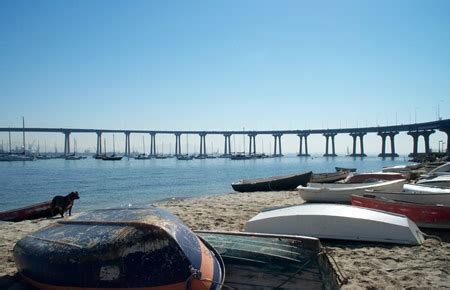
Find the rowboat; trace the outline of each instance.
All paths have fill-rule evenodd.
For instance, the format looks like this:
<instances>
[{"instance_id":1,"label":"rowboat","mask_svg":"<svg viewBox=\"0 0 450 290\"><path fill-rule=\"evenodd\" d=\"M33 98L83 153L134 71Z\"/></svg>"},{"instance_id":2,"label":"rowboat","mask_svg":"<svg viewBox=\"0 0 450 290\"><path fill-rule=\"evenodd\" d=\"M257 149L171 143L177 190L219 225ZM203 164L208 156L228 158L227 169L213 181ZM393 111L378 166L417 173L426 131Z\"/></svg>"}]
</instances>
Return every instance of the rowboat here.
<instances>
[{"instance_id":1,"label":"rowboat","mask_svg":"<svg viewBox=\"0 0 450 290\"><path fill-rule=\"evenodd\" d=\"M361 183L372 182L382 180L389 181L387 180L408 179L406 174L405 174L393 172L376 172L372 173L353 173L348 176L344 181L344 183L350 184L351 183Z\"/></svg>"},{"instance_id":2,"label":"rowboat","mask_svg":"<svg viewBox=\"0 0 450 290\"><path fill-rule=\"evenodd\" d=\"M166 211L153 207L96 210L79 214L72 219L62 221L33 233L18 241L13 250L14 258L20 276L32 286L41 289L72 289L76 290L87 289L181 289L220 289L224 279L224 264L216 250L200 239L178 219Z\"/></svg>"},{"instance_id":3,"label":"rowboat","mask_svg":"<svg viewBox=\"0 0 450 290\"><path fill-rule=\"evenodd\" d=\"M392 200L423 204L431 204L435 205L438 204L448 206L450 206L450 193L434 193L430 192L426 193L416 192L389 191L370 190L366 190L363 195L369 194L378 198L382 198Z\"/></svg>"},{"instance_id":4,"label":"rowboat","mask_svg":"<svg viewBox=\"0 0 450 290\"><path fill-rule=\"evenodd\" d=\"M51 201L45 201L47 202L42 202L25 207L11 210L2 212L0 212L0 220L3 221L16 222L24 220L28 220L49 217L51 217Z\"/></svg>"},{"instance_id":5,"label":"rowboat","mask_svg":"<svg viewBox=\"0 0 450 290\"><path fill-rule=\"evenodd\" d=\"M241 192L269 191L295 190L296 187L300 185L306 185L311 178L312 172L305 172L305 173L283 176L277 176L266 178L253 179L243 180L231 184L232 188L236 191Z\"/></svg>"},{"instance_id":6,"label":"rowboat","mask_svg":"<svg viewBox=\"0 0 450 290\"><path fill-rule=\"evenodd\" d=\"M332 183L341 180L345 179L349 174L349 172L347 171L335 171L337 172L321 173L313 173L311 177L310 182L315 183Z\"/></svg>"},{"instance_id":7,"label":"rowboat","mask_svg":"<svg viewBox=\"0 0 450 290\"><path fill-rule=\"evenodd\" d=\"M361 195L363 196L355 195L352 196L352 205L368 208L381 210L404 215L416 223L418 227L433 228L437 228L450 229L450 207L441 205L431 205L392 200L385 199L368 194Z\"/></svg>"},{"instance_id":8,"label":"rowboat","mask_svg":"<svg viewBox=\"0 0 450 290\"><path fill-rule=\"evenodd\" d=\"M421 179L416 182L416 184L420 185L433 186L443 187L450 188L450 175L438 175L438 176L430 178L425 179Z\"/></svg>"},{"instance_id":9,"label":"rowboat","mask_svg":"<svg viewBox=\"0 0 450 290\"><path fill-rule=\"evenodd\" d=\"M301 205L262 212L252 218L245 224L245 232L255 232L275 234L300 235L316 237L322 239L330 239L379 242L414 245L421 244L424 240L422 235L416 224L406 217L402 215L388 213L381 211L347 205L333 204L303 204Z\"/></svg>"},{"instance_id":10,"label":"rowboat","mask_svg":"<svg viewBox=\"0 0 450 290\"><path fill-rule=\"evenodd\" d=\"M420 169L422 166L423 165L419 163L415 163L413 164L401 165L389 167L383 167L382 171L385 172L399 172L397 173L411 172L409 171Z\"/></svg>"},{"instance_id":11,"label":"rowboat","mask_svg":"<svg viewBox=\"0 0 450 290\"><path fill-rule=\"evenodd\" d=\"M445 175L449 175L450 173L450 162L448 162L431 170L426 174L429 176Z\"/></svg>"},{"instance_id":12,"label":"rowboat","mask_svg":"<svg viewBox=\"0 0 450 290\"><path fill-rule=\"evenodd\" d=\"M443 194L449 194L450 196L450 188L444 187L433 186L425 184L405 184L402 189L406 192L428 193L432 193L434 194L438 193Z\"/></svg>"},{"instance_id":13,"label":"rowboat","mask_svg":"<svg viewBox=\"0 0 450 290\"><path fill-rule=\"evenodd\" d=\"M309 202L326 202L351 203L351 194L363 194L365 190L372 189L390 191L401 191L406 180L403 179L399 180L394 180L390 181L356 184L331 184L309 183L307 187L302 186L296 187L302 199Z\"/></svg>"},{"instance_id":14,"label":"rowboat","mask_svg":"<svg viewBox=\"0 0 450 290\"><path fill-rule=\"evenodd\" d=\"M339 167L335 167L335 170L338 171L345 171L352 172L356 172L357 169L355 168L351 168Z\"/></svg>"},{"instance_id":15,"label":"rowboat","mask_svg":"<svg viewBox=\"0 0 450 290\"><path fill-rule=\"evenodd\" d=\"M232 289L339 289L338 278L335 274L327 255L317 238L296 236L267 234L235 232L221 232L199 231L198 235L218 251L224 261L226 275L224 284Z\"/></svg>"}]
</instances>

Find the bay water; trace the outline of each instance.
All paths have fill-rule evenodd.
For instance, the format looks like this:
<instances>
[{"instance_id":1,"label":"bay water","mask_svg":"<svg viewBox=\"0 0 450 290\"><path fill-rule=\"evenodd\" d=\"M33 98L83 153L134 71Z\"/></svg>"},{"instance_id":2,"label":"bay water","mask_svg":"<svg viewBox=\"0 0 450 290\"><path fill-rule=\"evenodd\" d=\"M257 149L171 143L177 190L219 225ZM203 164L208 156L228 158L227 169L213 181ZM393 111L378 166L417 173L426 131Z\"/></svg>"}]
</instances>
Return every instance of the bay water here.
<instances>
[{"instance_id":1,"label":"bay water","mask_svg":"<svg viewBox=\"0 0 450 290\"><path fill-rule=\"evenodd\" d=\"M120 161L106 161L90 158L79 160L52 159L23 162L0 162L0 211L17 208L52 199L56 195L65 195L73 191L79 191L80 199L75 202L74 212L92 209L148 204L165 199L195 197L228 193L233 191L230 184L240 179L257 178L299 173L307 171L320 172L330 172L335 171L335 166L357 168L358 172L368 172L379 171L383 167L404 164L408 164L407 157L402 156L393 160L376 157L355 158L347 157L298 157L293 155L277 158L242 160L231 160L222 158L184 161L174 158L141 160L129 159L125 157Z\"/></svg>"}]
</instances>

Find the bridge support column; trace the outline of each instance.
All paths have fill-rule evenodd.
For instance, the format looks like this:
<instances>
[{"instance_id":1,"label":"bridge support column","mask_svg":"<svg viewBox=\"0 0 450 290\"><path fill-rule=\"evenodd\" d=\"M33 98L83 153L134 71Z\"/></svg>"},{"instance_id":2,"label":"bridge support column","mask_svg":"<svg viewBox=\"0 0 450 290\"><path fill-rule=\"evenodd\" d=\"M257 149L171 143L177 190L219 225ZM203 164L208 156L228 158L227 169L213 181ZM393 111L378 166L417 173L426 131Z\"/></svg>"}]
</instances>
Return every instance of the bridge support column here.
<instances>
[{"instance_id":1,"label":"bridge support column","mask_svg":"<svg viewBox=\"0 0 450 290\"><path fill-rule=\"evenodd\" d=\"M131 153L130 146L131 148L130 143L130 132L125 132L125 156L129 157Z\"/></svg>"},{"instance_id":2,"label":"bridge support column","mask_svg":"<svg viewBox=\"0 0 450 290\"><path fill-rule=\"evenodd\" d=\"M65 133L64 131L65 138L64 155L66 156L70 154L70 136L71 132L67 131Z\"/></svg>"},{"instance_id":3,"label":"bridge support column","mask_svg":"<svg viewBox=\"0 0 450 290\"><path fill-rule=\"evenodd\" d=\"M156 133L150 133L150 152L149 156L152 157L156 157ZM177 151L177 146L176 144L175 151Z\"/></svg>"},{"instance_id":4,"label":"bridge support column","mask_svg":"<svg viewBox=\"0 0 450 290\"><path fill-rule=\"evenodd\" d=\"M391 156L392 158L400 156L396 153L395 148L395 140L394 142L395 135L396 135L400 132L394 131L396 132L390 132L389 134L391 145Z\"/></svg>"},{"instance_id":5,"label":"bridge support column","mask_svg":"<svg viewBox=\"0 0 450 290\"><path fill-rule=\"evenodd\" d=\"M102 132L97 132L97 144L96 155L98 156L102 154L102 142L101 138Z\"/></svg>"},{"instance_id":6,"label":"bridge support column","mask_svg":"<svg viewBox=\"0 0 450 290\"><path fill-rule=\"evenodd\" d=\"M364 157L368 156L364 153L364 149L363 136L367 134L364 132L352 132L354 133L350 133L350 135L353 139L353 151L351 155L349 156L356 157ZM356 149L357 137L359 137L360 141L360 153L358 154L356 153Z\"/></svg>"},{"instance_id":7,"label":"bridge support column","mask_svg":"<svg viewBox=\"0 0 450 290\"><path fill-rule=\"evenodd\" d=\"M250 133L249 135L248 133L249 139L249 155L255 155L256 153L256 134L252 133Z\"/></svg>"},{"instance_id":8,"label":"bridge support column","mask_svg":"<svg viewBox=\"0 0 450 290\"><path fill-rule=\"evenodd\" d=\"M231 155L231 139L230 141L231 134L224 134L224 155L223 153L222 157L230 157Z\"/></svg>"},{"instance_id":9,"label":"bridge support column","mask_svg":"<svg viewBox=\"0 0 450 290\"><path fill-rule=\"evenodd\" d=\"M282 134L280 133L276 133L278 134L273 134L274 140L274 157L281 157L283 156L282 152L281 143L281 138ZM278 143L278 154L277 151L277 141Z\"/></svg>"},{"instance_id":10,"label":"bridge support column","mask_svg":"<svg viewBox=\"0 0 450 290\"><path fill-rule=\"evenodd\" d=\"M412 136L413 140L413 152L409 154L409 157L415 157L418 153L418 139L421 134L420 132L416 131L411 131L407 133L408 135Z\"/></svg>"},{"instance_id":11,"label":"bridge support column","mask_svg":"<svg viewBox=\"0 0 450 290\"><path fill-rule=\"evenodd\" d=\"M181 154L181 133L175 133L176 140L175 145L175 156L180 156Z\"/></svg>"},{"instance_id":12,"label":"bridge support column","mask_svg":"<svg viewBox=\"0 0 450 290\"><path fill-rule=\"evenodd\" d=\"M431 153L431 151L430 147L429 138L431 134L435 133L435 131L433 130L422 131L422 136L424 137L425 147L425 153L427 154Z\"/></svg>"},{"instance_id":13,"label":"bridge support column","mask_svg":"<svg viewBox=\"0 0 450 290\"><path fill-rule=\"evenodd\" d=\"M333 157L337 156L336 152L335 151L335 144L334 137L338 134L334 133L324 133L323 136L325 136L326 140L326 145L325 154L322 156L329 157ZM329 153L329 142L331 136L332 150L332 153Z\"/></svg>"},{"instance_id":14,"label":"bridge support column","mask_svg":"<svg viewBox=\"0 0 450 290\"><path fill-rule=\"evenodd\" d=\"M450 137L450 128L442 128L440 129L439 130L446 133L447 135L447 143L446 143L447 145L446 150L443 152L450 153L449 149Z\"/></svg>"},{"instance_id":15,"label":"bridge support column","mask_svg":"<svg viewBox=\"0 0 450 290\"><path fill-rule=\"evenodd\" d=\"M207 156L206 151L206 133L201 133L199 134L200 138L200 149L199 156L205 157Z\"/></svg>"},{"instance_id":16,"label":"bridge support column","mask_svg":"<svg viewBox=\"0 0 450 290\"><path fill-rule=\"evenodd\" d=\"M307 136L308 138L309 133L300 133L296 136L298 136L300 140L299 145L299 154L298 152L297 156L311 156L308 153ZM303 139L304 137L305 149L305 153L303 153Z\"/></svg>"}]
</instances>

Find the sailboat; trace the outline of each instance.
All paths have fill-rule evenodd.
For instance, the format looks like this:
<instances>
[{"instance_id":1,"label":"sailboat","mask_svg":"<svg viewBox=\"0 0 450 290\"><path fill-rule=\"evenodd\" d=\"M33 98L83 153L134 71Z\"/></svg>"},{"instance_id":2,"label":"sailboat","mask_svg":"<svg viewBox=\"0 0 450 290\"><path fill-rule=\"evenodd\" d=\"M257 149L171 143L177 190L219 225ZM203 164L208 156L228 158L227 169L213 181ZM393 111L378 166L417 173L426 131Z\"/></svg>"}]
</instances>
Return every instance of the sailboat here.
<instances>
[{"instance_id":1,"label":"sailboat","mask_svg":"<svg viewBox=\"0 0 450 290\"><path fill-rule=\"evenodd\" d=\"M161 148L161 154L157 154L155 158L158 159L167 159L167 155L164 155L164 144L162 141L161 146L162 150Z\"/></svg>"},{"instance_id":2,"label":"sailboat","mask_svg":"<svg viewBox=\"0 0 450 290\"><path fill-rule=\"evenodd\" d=\"M144 136L142 136L143 146L143 153L136 156L135 159L139 160L150 159L151 157L151 156L146 154L145 151L145 145Z\"/></svg>"},{"instance_id":3,"label":"sailboat","mask_svg":"<svg viewBox=\"0 0 450 290\"><path fill-rule=\"evenodd\" d=\"M181 155L177 156L177 159L180 160L193 160L193 156L189 156L188 151L188 135L186 135L186 153L185 155Z\"/></svg>"},{"instance_id":4,"label":"sailboat","mask_svg":"<svg viewBox=\"0 0 450 290\"><path fill-rule=\"evenodd\" d=\"M24 116L23 119L23 154L12 154L11 147L11 132L9 132L9 154L5 155L0 155L0 161L33 161L35 160L34 156L28 155L26 155L25 136L25 131Z\"/></svg>"},{"instance_id":5,"label":"sailboat","mask_svg":"<svg viewBox=\"0 0 450 290\"><path fill-rule=\"evenodd\" d=\"M79 160L83 158L81 156L77 156L76 154L77 146L76 139L74 139L74 152L75 153L71 154L65 156L65 160Z\"/></svg>"},{"instance_id":6,"label":"sailboat","mask_svg":"<svg viewBox=\"0 0 450 290\"><path fill-rule=\"evenodd\" d=\"M115 161L120 160L124 157L122 156L117 156L115 153L115 144L114 133L113 136L113 154L109 156L108 157L105 153L105 155L102 159L102 160ZM106 146L105 147L106 149Z\"/></svg>"}]
</instances>

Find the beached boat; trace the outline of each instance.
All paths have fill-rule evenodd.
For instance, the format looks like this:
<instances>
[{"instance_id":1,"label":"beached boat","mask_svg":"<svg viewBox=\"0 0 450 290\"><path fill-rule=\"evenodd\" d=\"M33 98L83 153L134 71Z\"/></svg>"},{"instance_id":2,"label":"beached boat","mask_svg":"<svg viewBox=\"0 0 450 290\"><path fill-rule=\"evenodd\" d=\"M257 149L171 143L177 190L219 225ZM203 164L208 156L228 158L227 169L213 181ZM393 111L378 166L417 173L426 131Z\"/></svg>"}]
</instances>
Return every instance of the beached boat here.
<instances>
[{"instance_id":1,"label":"beached boat","mask_svg":"<svg viewBox=\"0 0 450 290\"><path fill-rule=\"evenodd\" d=\"M355 183L364 183L377 181L384 180L384 181L402 179L408 179L408 178L407 174L398 173L394 172L375 172L371 173L353 173L348 176L343 182L348 184Z\"/></svg>"},{"instance_id":2,"label":"beached boat","mask_svg":"<svg viewBox=\"0 0 450 290\"><path fill-rule=\"evenodd\" d=\"M450 188L450 175L439 175L434 177L425 179L421 179L416 182L416 184L420 185L433 186Z\"/></svg>"},{"instance_id":3,"label":"beached boat","mask_svg":"<svg viewBox=\"0 0 450 290\"><path fill-rule=\"evenodd\" d=\"M330 184L312 183L308 183L308 186L302 186L296 187L303 200L310 202L326 202L351 203L351 194L363 194L365 190L372 189L391 191L401 191L406 180L403 179L399 180L358 184Z\"/></svg>"},{"instance_id":4,"label":"beached boat","mask_svg":"<svg viewBox=\"0 0 450 290\"><path fill-rule=\"evenodd\" d=\"M391 200L374 196L375 195L365 194L361 196L357 195L352 195L352 205L368 208L381 210L404 215L416 223L418 227L435 228L439 228L450 229L450 208L449 206L414 203L401 201Z\"/></svg>"},{"instance_id":5,"label":"beached boat","mask_svg":"<svg viewBox=\"0 0 450 290\"><path fill-rule=\"evenodd\" d=\"M19 222L17 221L36 219L40 218L51 217L51 201L47 201L40 203L34 204L26 207L0 212L0 221Z\"/></svg>"},{"instance_id":6,"label":"beached boat","mask_svg":"<svg viewBox=\"0 0 450 290\"><path fill-rule=\"evenodd\" d=\"M300 235L329 239L381 242L389 243L416 245L420 244L425 240L414 222L402 215L392 214L381 211L347 205L333 204L303 204L301 205L262 212L252 218L245 224L245 232L253 232L277 234Z\"/></svg>"},{"instance_id":7,"label":"beached boat","mask_svg":"<svg viewBox=\"0 0 450 290\"><path fill-rule=\"evenodd\" d=\"M413 192L391 191L367 190L361 195L370 195L374 196L378 198L382 198L391 200L409 202L413 203L426 204L436 205L437 204L448 206L450 206L450 193L434 193L430 192L426 193L420 192Z\"/></svg>"},{"instance_id":8,"label":"beached boat","mask_svg":"<svg viewBox=\"0 0 450 290\"><path fill-rule=\"evenodd\" d=\"M416 164L401 165L389 167L383 167L382 171L385 172L399 172L397 173L411 172L409 171L420 169L422 166L422 164L418 163L414 163Z\"/></svg>"},{"instance_id":9,"label":"beached boat","mask_svg":"<svg viewBox=\"0 0 450 290\"><path fill-rule=\"evenodd\" d=\"M326 253L317 238L296 236L235 232L220 232L198 231L199 236L214 247L220 254L225 264L226 274L224 285L231 289L339 289L338 277L334 272Z\"/></svg>"},{"instance_id":10,"label":"beached boat","mask_svg":"<svg viewBox=\"0 0 450 290\"><path fill-rule=\"evenodd\" d=\"M332 183L341 180L345 179L349 174L349 171L335 171L337 172L323 173L313 173L311 177L310 182L315 183Z\"/></svg>"},{"instance_id":11,"label":"beached boat","mask_svg":"<svg viewBox=\"0 0 450 290\"><path fill-rule=\"evenodd\" d=\"M69 220L63 220L29 235L17 242L14 248L14 258L19 275L31 285L40 289L167 289L220 289L225 276L223 263L218 253L210 246L202 241L178 219L166 211L153 207L96 210L80 214Z\"/></svg>"},{"instance_id":12,"label":"beached boat","mask_svg":"<svg viewBox=\"0 0 450 290\"><path fill-rule=\"evenodd\" d=\"M338 171L346 171L351 172L355 172L358 170L355 168L351 168L339 167L335 167L335 170Z\"/></svg>"},{"instance_id":13,"label":"beached boat","mask_svg":"<svg viewBox=\"0 0 450 290\"><path fill-rule=\"evenodd\" d=\"M309 181L313 172L305 172L305 173L289 175L285 176L277 176L266 178L253 179L243 180L231 184L232 188L236 191L241 192L269 191L274 191L293 190L300 185L306 185Z\"/></svg>"},{"instance_id":14,"label":"beached boat","mask_svg":"<svg viewBox=\"0 0 450 290\"><path fill-rule=\"evenodd\" d=\"M425 175L429 176L448 175L450 175L450 162L448 162L431 170Z\"/></svg>"},{"instance_id":15,"label":"beached boat","mask_svg":"<svg viewBox=\"0 0 450 290\"><path fill-rule=\"evenodd\" d=\"M405 184L402 189L406 192L428 193L432 193L434 194L438 193L443 194L450 194L450 188L444 187L433 186L425 184Z\"/></svg>"}]
</instances>

